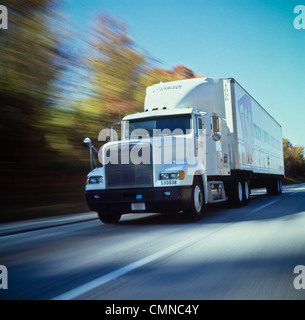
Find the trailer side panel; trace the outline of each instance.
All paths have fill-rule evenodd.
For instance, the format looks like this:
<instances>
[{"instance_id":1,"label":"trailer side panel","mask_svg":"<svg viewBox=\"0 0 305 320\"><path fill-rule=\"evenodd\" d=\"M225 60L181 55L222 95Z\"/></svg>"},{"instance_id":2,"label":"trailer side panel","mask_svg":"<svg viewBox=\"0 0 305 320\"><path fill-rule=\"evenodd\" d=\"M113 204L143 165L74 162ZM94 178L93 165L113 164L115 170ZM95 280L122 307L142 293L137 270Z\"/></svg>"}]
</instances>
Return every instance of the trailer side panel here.
<instances>
[{"instance_id":1,"label":"trailer side panel","mask_svg":"<svg viewBox=\"0 0 305 320\"><path fill-rule=\"evenodd\" d=\"M284 175L283 147L282 144L282 128L267 111L240 86L235 80L231 80L232 116L234 122L234 139L235 169L242 170L248 170L257 173Z\"/></svg>"}]
</instances>

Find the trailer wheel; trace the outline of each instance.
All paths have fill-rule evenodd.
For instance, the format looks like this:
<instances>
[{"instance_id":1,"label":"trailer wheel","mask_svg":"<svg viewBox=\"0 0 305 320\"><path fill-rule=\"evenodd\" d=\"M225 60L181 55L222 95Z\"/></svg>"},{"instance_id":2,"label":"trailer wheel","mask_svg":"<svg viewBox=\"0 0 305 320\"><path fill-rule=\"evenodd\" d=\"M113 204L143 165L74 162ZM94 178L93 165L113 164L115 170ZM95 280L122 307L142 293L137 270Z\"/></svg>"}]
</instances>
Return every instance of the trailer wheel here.
<instances>
[{"instance_id":1,"label":"trailer wheel","mask_svg":"<svg viewBox=\"0 0 305 320\"><path fill-rule=\"evenodd\" d=\"M250 189L248 180L245 180L243 184L243 205L248 205L249 201L250 193Z\"/></svg>"},{"instance_id":2,"label":"trailer wheel","mask_svg":"<svg viewBox=\"0 0 305 320\"><path fill-rule=\"evenodd\" d=\"M202 183L200 179L201 178L195 177L194 180L192 190L192 195L190 207L188 209L184 210L184 214L193 221L198 221L202 218L205 201L204 200L204 193Z\"/></svg>"},{"instance_id":3,"label":"trailer wheel","mask_svg":"<svg viewBox=\"0 0 305 320\"><path fill-rule=\"evenodd\" d=\"M267 190L267 194L270 195L277 195L282 194L282 182L280 178L276 178L269 182L266 188Z\"/></svg>"},{"instance_id":4,"label":"trailer wheel","mask_svg":"<svg viewBox=\"0 0 305 320\"><path fill-rule=\"evenodd\" d=\"M281 179L277 179L277 194L282 194L282 180Z\"/></svg>"},{"instance_id":5,"label":"trailer wheel","mask_svg":"<svg viewBox=\"0 0 305 320\"><path fill-rule=\"evenodd\" d=\"M118 223L121 217L121 214L111 214L102 212L98 212L98 215L101 222L108 224L114 224Z\"/></svg>"}]
</instances>

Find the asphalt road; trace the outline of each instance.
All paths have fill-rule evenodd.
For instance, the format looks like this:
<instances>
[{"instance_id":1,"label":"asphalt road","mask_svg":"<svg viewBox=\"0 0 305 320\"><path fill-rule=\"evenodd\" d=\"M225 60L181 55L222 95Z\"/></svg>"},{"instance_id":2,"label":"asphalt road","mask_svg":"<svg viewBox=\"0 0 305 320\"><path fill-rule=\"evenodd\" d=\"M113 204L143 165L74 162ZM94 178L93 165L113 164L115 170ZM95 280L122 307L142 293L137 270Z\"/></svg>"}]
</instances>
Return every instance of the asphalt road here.
<instances>
[{"instance_id":1,"label":"asphalt road","mask_svg":"<svg viewBox=\"0 0 305 320\"><path fill-rule=\"evenodd\" d=\"M0 265L6 266L8 273L8 289L0 289L0 299L42 299L165 300L240 299L305 299L305 289L296 289L294 285L298 276L298 283L302 284L301 274L294 273L295 266L305 265L305 185L286 187L281 196L267 196L263 190L256 191L252 195L248 206L235 210L224 205L206 208L205 218L198 223L188 223L178 215L125 215L118 225L104 225L98 219L95 213L81 214L57 218L42 219L19 223L13 223L0 225Z\"/></svg>"}]
</instances>

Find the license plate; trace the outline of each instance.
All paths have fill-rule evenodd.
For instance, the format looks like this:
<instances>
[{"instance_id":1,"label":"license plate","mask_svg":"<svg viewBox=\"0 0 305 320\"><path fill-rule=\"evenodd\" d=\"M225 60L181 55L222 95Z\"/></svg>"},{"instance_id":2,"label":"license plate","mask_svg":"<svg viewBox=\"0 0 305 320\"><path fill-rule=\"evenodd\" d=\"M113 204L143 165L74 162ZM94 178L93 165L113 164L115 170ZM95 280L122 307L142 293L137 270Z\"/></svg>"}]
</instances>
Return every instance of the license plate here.
<instances>
[{"instance_id":1,"label":"license plate","mask_svg":"<svg viewBox=\"0 0 305 320\"><path fill-rule=\"evenodd\" d=\"M132 203L131 205L131 209L134 211L139 210L145 210L146 208L145 203Z\"/></svg>"}]
</instances>

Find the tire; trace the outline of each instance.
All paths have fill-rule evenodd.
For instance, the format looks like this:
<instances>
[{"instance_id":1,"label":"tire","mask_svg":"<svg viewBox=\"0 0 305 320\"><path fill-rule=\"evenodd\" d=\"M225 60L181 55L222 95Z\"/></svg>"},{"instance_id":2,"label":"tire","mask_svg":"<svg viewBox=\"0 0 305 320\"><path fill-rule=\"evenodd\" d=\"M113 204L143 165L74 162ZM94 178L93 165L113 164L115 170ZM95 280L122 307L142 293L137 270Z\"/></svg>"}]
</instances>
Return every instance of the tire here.
<instances>
[{"instance_id":1,"label":"tire","mask_svg":"<svg viewBox=\"0 0 305 320\"><path fill-rule=\"evenodd\" d=\"M196 177L195 176L192 189L192 193L191 202L189 208L184 211L184 215L189 219L192 221L198 221L202 219L203 215L205 202L204 197L204 191L202 183L200 178Z\"/></svg>"},{"instance_id":2,"label":"tire","mask_svg":"<svg viewBox=\"0 0 305 320\"><path fill-rule=\"evenodd\" d=\"M280 178L276 178L272 180L268 183L268 184L266 188L267 190L267 194L270 195L278 195L282 194L282 182Z\"/></svg>"},{"instance_id":3,"label":"tire","mask_svg":"<svg viewBox=\"0 0 305 320\"><path fill-rule=\"evenodd\" d=\"M278 195L282 194L282 180L281 179L277 179L277 193Z\"/></svg>"},{"instance_id":4,"label":"tire","mask_svg":"<svg viewBox=\"0 0 305 320\"><path fill-rule=\"evenodd\" d=\"M250 189L248 180L245 180L243 184L243 202L242 200L244 206L248 205L250 196Z\"/></svg>"},{"instance_id":5,"label":"tire","mask_svg":"<svg viewBox=\"0 0 305 320\"><path fill-rule=\"evenodd\" d=\"M243 206L244 196L244 189L241 180L235 180L237 181L233 182L233 187L231 199L231 202L234 207L239 208Z\"/></svg>"},{"instance_id":6,"label":"tire","mask_svg":"<svg viewBox=\"0 0 305 320\"><path fill-rule=\"evenodd\" d=\"M116 213L110 214L108 213L106 214L102 212L98 212L98 214L100 221L106 224L114 224L118 223L121 217L121 214L114 214Z\"/></svg>"}]
</instances>

